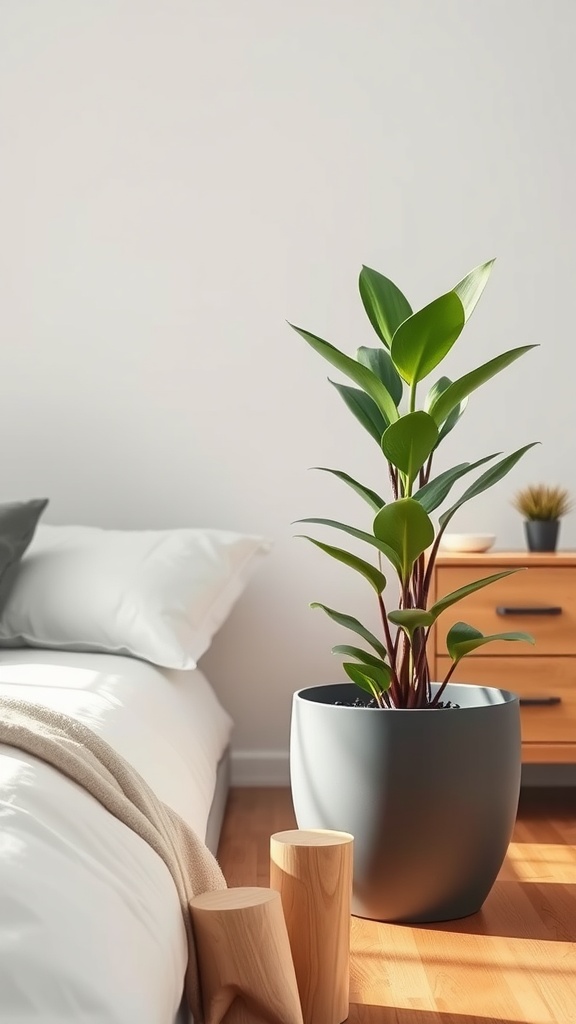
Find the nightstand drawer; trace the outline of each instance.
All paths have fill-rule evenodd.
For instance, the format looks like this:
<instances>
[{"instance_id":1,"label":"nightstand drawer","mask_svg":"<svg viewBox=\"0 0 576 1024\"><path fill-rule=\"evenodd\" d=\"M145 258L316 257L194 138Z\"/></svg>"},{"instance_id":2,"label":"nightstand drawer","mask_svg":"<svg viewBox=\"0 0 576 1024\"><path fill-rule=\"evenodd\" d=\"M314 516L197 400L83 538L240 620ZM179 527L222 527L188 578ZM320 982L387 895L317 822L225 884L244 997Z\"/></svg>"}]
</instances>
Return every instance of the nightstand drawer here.
<instances>
[{"instance_id":1,"label":"nightstand drawer","mask_svg":"<svg viewBox=\"0 0 576 1024\"><path fill-rule=\"evenodd\" d=\"M500 655L576 655L576 568L569 566L552 567L531 567L497 582L471 595L447 610L438 620L437 633L437 651L439 656L446 652L445 635L456 621L464 620L486 634L508 631L526 631L534 636L536 644L500 642L488 645L479 651L478 657ZM488 565L461 566L441 565L436 569L436 599L477 579L503 571L508 567L494 562Z\"/></svg>"},{"instance_id":2,"label":"nightstand drawer","mask_svg":"<svg viewBox=\"0 0 576 1024\"><path fill-rule=\"evenodd\" d=\"M459 664L451 678L455 682L464 682L506 689L518 694L526 703L521 704L522 742L543 742L576 743L576 660L566 657L544 657L536 656L531 658L471 656L466 658ZM438 657L437 662L437 675L439 680L443 680L452 663L448 657Z\"/></svg>"}]
</instances>

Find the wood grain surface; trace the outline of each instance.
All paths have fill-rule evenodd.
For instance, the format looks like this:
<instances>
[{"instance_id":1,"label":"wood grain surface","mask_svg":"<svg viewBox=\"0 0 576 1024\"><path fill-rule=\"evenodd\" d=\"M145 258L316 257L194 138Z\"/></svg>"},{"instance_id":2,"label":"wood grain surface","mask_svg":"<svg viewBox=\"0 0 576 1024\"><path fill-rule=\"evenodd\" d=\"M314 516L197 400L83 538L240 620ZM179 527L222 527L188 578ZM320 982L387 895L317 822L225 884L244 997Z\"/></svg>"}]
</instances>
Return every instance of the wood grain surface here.
<instances>
[{"instance_id":1,"label":"wood grain surface","mask_svg":"<svg viewBox=\"0 0 576 1024\"><path fill-rule=\"evenodd\" d=\"M297 985L280 895L270 888L247 886L206 892L194 898L190 905L197 951L205 1024L303 1024Z\"/></svg>"},{"instance_id":2,"label":"wood grain surface","mask_svg":"<svg viewBox=\"0 0 576 1024\"><path fill-rule=\"evenodd\" d=\"M527 631L534 636L535 645L517 644L513 655L524 657L570 655L576 655L576 566L560 566L555 563L550 567L533 566L500 580L470 595L447 610L438 621L436 634L439 654L446 650L445 639L447 633L454 623L461 620L472 623L486 635L511 630ZM504 563L479 566L444 564L441 559L435 570L435 592L442 596L463 587L472 581L513 567ZM510 643L501 641L479 649L477 657L510 656ZM521 610L535 608L561 608L560 614L536 615ZM503 616L497 612L500 607L517 609L517 613Z\"/></svg>"},{"instance_id":3,"label":"wood grain surface","mask_svg":"<svg viewBox=\"0 0 576 1024\"><path fill-rule=\"evenodd\" d=\"M459 921L419 926L392 925L351 918L351 947L350 1024L571 1024L576 1024L576 791L535 789L523 792L511 848L497 882L480 913ZM269 885L270 834L295 827L289 789L232 789L218 855L229 885Z\"/></svg>"},{"instance_id":4,"label":"wood grain surface","mask_svg":"<svg viewBox=\"0 0 576 1024\"><path fill-rule=\"evenodd\" d=\"M536 644L497 642L482 647L473 656L462 660L452 678L453 682L466 682L511 690L521 696L522 758L524 763L576 763L576 552L541 553L493 551L474 555L440 552L433 572L431 601L436 599L470 582L510 568L522 570L472 594L443 614L430 635L429 651L433 678L442 681L450 667L445 641L446 632L457 619L464 619L487 634L511 630L532 633ZM532 614L534 609L546 610L547 614ZM541 703L546 698L555 698L552 703Z\"/></svg>"},{"instance_id":5,"label":"wood grain surface","mask_svg":"<svg viewBox=\"0 0 576 1024\"><path fill-rule=\"evenodd\" d=\"M349 1007L351 895L352 888L353 838L347 833L321 830L287 830L273 834L270 841L270 886L280 891L300 996L304 1024L341 1024L348 1017Z\"/></svg>"}]
</instances>

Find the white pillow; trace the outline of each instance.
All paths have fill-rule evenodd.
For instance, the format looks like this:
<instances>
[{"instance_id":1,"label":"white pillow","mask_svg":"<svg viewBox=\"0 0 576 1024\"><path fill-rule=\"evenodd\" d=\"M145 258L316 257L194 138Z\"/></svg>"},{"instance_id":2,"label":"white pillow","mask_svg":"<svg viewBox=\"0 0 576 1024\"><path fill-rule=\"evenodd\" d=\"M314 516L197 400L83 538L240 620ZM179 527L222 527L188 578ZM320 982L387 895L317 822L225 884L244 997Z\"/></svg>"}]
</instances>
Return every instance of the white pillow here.
<instances>
[{"instance_id":1,"label":"white pillow","mask_svg":"<svg viewBox=\"0 0 576 1024\"><path fill-rule=\"evenodd\" d=\"M258 555L264 554L271 546L263 538L215 529L179 529L160 531L122 531L83 526L42 526L38 527L0 616L0 647L29 646L130 655L166 668L193 669L244 589Z\"/></svg>"}]
</instances>

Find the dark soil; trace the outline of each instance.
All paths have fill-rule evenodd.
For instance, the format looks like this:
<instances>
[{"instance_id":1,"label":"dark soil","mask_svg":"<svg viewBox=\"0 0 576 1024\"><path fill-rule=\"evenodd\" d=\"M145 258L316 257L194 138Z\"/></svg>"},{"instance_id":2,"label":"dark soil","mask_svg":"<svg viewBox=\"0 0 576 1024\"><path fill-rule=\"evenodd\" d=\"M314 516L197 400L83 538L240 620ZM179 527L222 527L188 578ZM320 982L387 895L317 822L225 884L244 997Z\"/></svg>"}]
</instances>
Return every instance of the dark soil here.
<instances>
[{"instance_id":1,"label":"dark soil","mask_svg":"<svg viewBox=\"0 0 576 1024\"><path fill-rule=\"evenodd\" d=\"M367 698L357 697L352 701L335 701L332 703L336 706L341 706L361 708L374 708L378 710L379 706L374 698ZM460 706L449 701L443 702L441 701L433 710L452 709L457 708ZM385 711L389 709L381 709Z\"/></svg>"}]
</instances>

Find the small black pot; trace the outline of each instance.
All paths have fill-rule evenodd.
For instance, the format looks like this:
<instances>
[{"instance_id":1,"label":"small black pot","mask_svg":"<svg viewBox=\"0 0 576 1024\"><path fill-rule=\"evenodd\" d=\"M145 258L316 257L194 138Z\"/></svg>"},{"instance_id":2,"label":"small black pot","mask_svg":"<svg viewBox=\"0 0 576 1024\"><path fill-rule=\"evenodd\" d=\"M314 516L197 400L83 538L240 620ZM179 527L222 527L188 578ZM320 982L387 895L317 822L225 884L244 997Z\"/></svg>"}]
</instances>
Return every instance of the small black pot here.
<instances>
[{"instance_id":1,"label":"small black pot","mask_svg":"<svg viewBox=\"0 0 576 1024\"><path fill-rule=\"evenodd\" d=\"M528 548L532 552L551 552L556 550L557 543L560 524L560 520L526 520L524 524Z\"/></svg>"}]
</instances>

